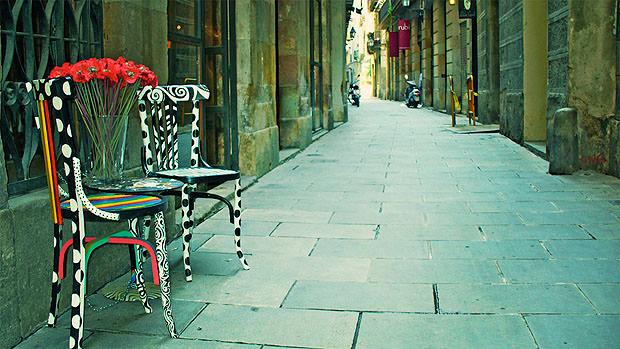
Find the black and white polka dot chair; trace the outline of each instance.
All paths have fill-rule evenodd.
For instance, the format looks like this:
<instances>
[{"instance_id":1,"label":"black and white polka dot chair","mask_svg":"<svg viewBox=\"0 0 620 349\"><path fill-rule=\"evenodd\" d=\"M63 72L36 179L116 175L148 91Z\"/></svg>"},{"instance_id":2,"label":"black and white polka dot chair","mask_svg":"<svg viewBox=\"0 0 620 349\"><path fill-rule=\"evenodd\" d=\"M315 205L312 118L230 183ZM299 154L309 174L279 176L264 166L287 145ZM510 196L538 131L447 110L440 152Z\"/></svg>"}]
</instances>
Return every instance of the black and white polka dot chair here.
<instances>
[{"instance_id":1,"label":"black and white polka dot chair","mask_svg":"<svg viewBox=\"0 0 620 349\"><path fill-rule=\"evenodd\" d=\"M190 241L192 236L194 225L193 213L194 209L194 203L197 198L206 198L220 200L228 207L231 222L234 226L234 240L236 253L244 269L250 269L241 249L240 195L241 191L240 180L240 175L238 171L215 168L208 165L200 153L199 107L201 102L206 101L209 97L209 92L205 85L169 85L171 86L146 87L139 91L139 110L141 121L143 144L143 151L142 158L144 171L149 176L154 176L177 179L185 184L177 194L181 196L183 241L183 257L186 281L192 281L192 276L190 262ZM184 102L191 103L192 109L190 163L190 167L179 167L178 118L179 104ZM235 181L234 199L232 204L224 197L210 193L196 190L198 184L218 185L229 181Z\"/></svg>"},{"instance_id":2,"label":"black and white polka dot chair","mask_svg":"<svg viewBox=\"0 0 620 349\"><path fill-rule=\"evenodd\" d=\"M36 123L41 133L43 155L47 175L52 217L54 223L52 289L52 296L48 323L49 327L55 325L61 279L64 273L64 256L61 252L63 217L70 221L72 233L72 246L70 255L73 265L73 273L69 274L73 282L72 294L70 302L71 308L69 348L82 348L88 263L91 253L97 248L105 244L139 245L151 251L150 243L127 231L116 232L102 237L86 237L85 220L112 221L127 221L146 216L153 216L156 245L154 254L158 264L153 273L159 276L156 282L160 284L165 323L172 338L177 336L171 308L169 272L163 211L167 205L167 200L158 196L105 193L99 192L87 194L82 184L81 165L73 133L77 128L71 115L73 99L75 98L75 85L68 77L48 80L37 80L26 84L27 91L32 92L37 105ZM140 272L137 279L140 296L146 311L150 311L144 287L144 279ZM66 183L68 190L64 190L58 185L60 180Z\"/></svg>"}]
</instances>

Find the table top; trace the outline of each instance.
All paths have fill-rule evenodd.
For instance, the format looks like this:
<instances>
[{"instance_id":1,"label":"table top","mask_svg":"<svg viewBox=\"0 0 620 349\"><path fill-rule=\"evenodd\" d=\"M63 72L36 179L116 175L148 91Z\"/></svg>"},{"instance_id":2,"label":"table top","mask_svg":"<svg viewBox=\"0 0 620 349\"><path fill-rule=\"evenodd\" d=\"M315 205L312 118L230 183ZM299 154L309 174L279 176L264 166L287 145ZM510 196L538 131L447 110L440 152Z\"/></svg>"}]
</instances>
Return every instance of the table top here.
<instances>
[{"instance_id":1,"label":"table top","mask_svg":"<svg viewBox=\"0 0 620 349\"><path fill-rule=\"evenodd\" d=\"M183 186L183 182L174 179L151 177L143 177L141 178L124 178L117 181L105 183L99 180L85 179L83 183L86 188L101 191L124 193L156 193L171 190L178 189Z\"/></svg>"}]
</instances>

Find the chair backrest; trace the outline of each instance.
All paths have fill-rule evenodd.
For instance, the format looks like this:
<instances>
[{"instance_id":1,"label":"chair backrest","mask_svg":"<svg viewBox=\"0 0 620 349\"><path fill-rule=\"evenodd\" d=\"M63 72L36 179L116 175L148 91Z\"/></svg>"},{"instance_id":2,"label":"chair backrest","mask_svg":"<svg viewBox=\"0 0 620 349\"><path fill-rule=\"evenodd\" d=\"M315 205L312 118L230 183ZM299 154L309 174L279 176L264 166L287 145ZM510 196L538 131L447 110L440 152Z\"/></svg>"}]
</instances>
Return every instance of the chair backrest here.
<instances>
[{"instance_id":1,"label":"chair backrest","mask_svg":"<svg viewBox=\"0 0 620 349\"><path fill-rule=\"evenodd\" d=\"M200 165L200 130L199 126L200 112L200 102L209 99L209 91L205 85L170 85L154 87L146 86L139 91L139 110L141 122L143 145L143 167L148 171L175 169L179 167L179 139L178 131L180 103L187 102L192 104L190 167L196 167Z\"/></svg>"},{"instance_id":2,"label":"chair backrest","mask_svg":"<svg viewBox=\"0 0 620 349\"><path fill-rule=\"evenodd\" d=\"M59 167L64 163L64 176L68 184L70 197L74 199L77 197L75 187L75 177L72 166L75 147L72 135L71 121L69 103L74 97L75 84L69 79L57 79L53 80L36 80L31 83L27 83L27 90L33 93L35 104L35 122L40 132L42 149L49 193L53 224L62 224L62 217L60 205Z\"/></svg>"},{"instance_id":3,"label":"chair backrest","mask_svg":"<svg viewBox=\"0 0 620 349\"><path fill-rule=\"evenodd\" d=\"M54 224L62 224L62 218L60 202L60 195L63 191L59 185L59 174L66 183L69 191L66 195L70 200L71 212L76 220L82 217L82 207L103 219L118 220L120 216L116 213L110 213L98 209L86 198L81 178L81 163L73 133L76 128L73 124L72 111L72 103L76 96L76 90L74 82L69 78L46 79L32 81L26 85L27 91L32 92L37 107L35 117L36 124L41 133L42 147L50 197L50 205Z\"/></svg>"}]
</instances>

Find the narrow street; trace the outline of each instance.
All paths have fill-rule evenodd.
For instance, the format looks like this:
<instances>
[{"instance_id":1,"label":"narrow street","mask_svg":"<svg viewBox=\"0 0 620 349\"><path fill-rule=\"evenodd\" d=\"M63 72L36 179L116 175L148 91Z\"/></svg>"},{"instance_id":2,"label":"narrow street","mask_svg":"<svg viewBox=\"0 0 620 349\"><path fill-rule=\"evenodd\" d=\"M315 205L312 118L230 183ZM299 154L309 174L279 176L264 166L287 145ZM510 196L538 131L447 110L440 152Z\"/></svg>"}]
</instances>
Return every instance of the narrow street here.
<instances>
[{"instance_id":1,"label":"narrow street","mask_svg":"<svg viewBox=\"0 0 620 349\"><path fill-rule=\"evenodd\" d=\"M88 309L86 327L90 336L83 342L87 348L273 348L520 348L614 348L620 343L620 180L591 172L568 176L546 175L548 163L499 134L455 134L447 128L450 116L422 109L411 110L396 102L363 99L360 109L349 107L349 121L318 140L294 158L270 172L242 194L243 246L252 270L241 271L233 249L232 228L222 211L196 228L192 256L194 282L185 284L178 240L168 248L171 255L173 310L182 339L169 339L162 319L159 301L153 301L154 314L146 315L139 304L119 304L98 312ZM66 347L68 320L66 313L58 329L44 329L20 345L21 349L54 342L49 338L58 338L58 347Z\"/></svg>"}]
</instances>

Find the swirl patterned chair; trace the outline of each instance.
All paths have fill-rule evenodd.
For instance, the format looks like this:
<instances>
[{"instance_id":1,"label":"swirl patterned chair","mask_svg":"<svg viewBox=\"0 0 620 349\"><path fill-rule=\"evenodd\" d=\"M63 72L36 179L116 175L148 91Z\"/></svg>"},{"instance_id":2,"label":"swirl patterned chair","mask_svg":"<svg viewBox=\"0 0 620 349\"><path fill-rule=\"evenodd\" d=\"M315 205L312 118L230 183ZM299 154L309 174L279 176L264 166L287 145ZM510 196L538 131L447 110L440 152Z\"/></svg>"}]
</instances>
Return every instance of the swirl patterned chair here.
<instances>
[{"instance_id":1,"label":"swirl patterned chair","mask_svg":"<svg viewBox=\"0 0 620 349\"><path fill-rule=\"evenodd\" d=\"M61 248L63 217L71 221L72 238L73 286L71 300L71 325L69 343L69 348L82 348L88 261L93 251L104 244L139 245L153 254L153 249L149 242L137 236L134 232L123 231L96 238L86 236L85 227L85 220L114 221L134 220L146 216L153 216L156 243L155 254L157 265L153 270L161 289L165 323L172 338L177 337L170 301L169 272L166 247L166 239L163 212L167 205L167 201L159 196L122 194L98 192L91 194L85 193L81 177L81 164L73 134L74 127L70 104L74 98L75 84L68 78L47 80L38 80L26 84L27 90L33 93L37 106L38 115L35 120L41 134L43 155L46 170L54 230L53 247L52 296L48 324L53 327L56 322L56 313L60 288L60 281L64 276L64 258L65 248ZM137 280L141 300L147 313L151 311L144 289L144 281L140 264ZM64 190L59 185L59 179L67 184L68 190ZM60 143L55 146L55 139Z\"/></svg>"},{"instance_id":2,"label":"swirl patterned chair","mask_svg":"<svg viewBox=\"0 0 620 349\"><path fill-rule=\"evenodd\" d=\"M241 224L240 217L241 213L240 200L241 189L239 172L212 167L204 160L200 153L199 104L209 98L209 91L205 85L171 85L170 86L146 87L139 91L139 110L141 121L143 144L142 163L146 175L151 176L175 179L185 183L180 191L175 191L176 195L181 197L182 215L183 260L184 264L186 281L192 281L192 275L190 261L190 243L194 226L193 212L195 199L200 198L206 198L219 200L228 206L230 221L234 226L234 242L237 255L243 268L247 270L249 266L244 257L241 247ZM192 109L190 163L190 167L179 167L178 130L178 118L179 104L184 102L192 103ZM235 181L234 198L233 203L221 196L196 190L199 183L214 186L233 180Z\"/></svg>"}]
</instances>

